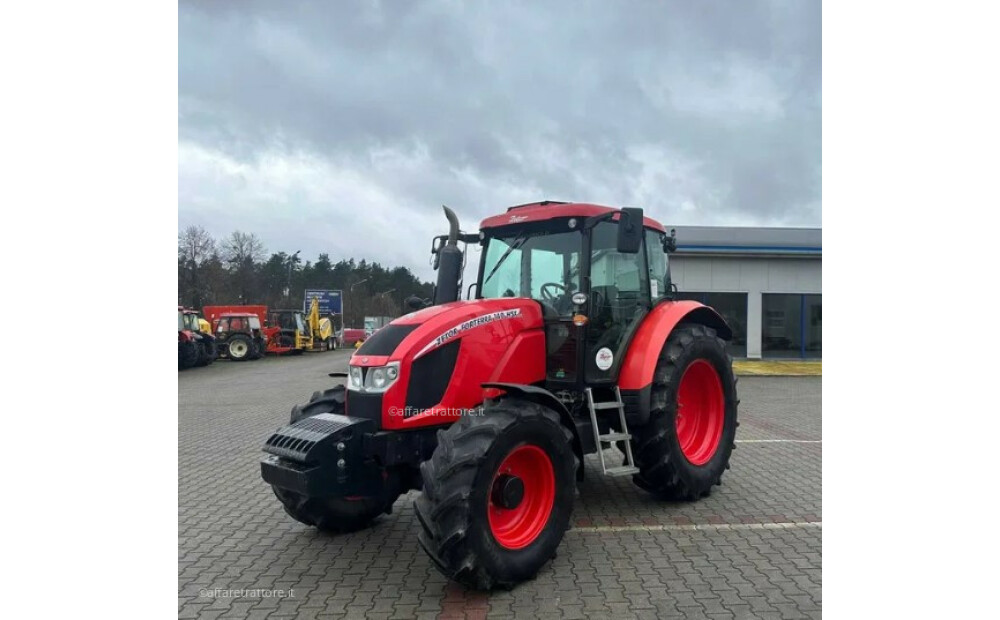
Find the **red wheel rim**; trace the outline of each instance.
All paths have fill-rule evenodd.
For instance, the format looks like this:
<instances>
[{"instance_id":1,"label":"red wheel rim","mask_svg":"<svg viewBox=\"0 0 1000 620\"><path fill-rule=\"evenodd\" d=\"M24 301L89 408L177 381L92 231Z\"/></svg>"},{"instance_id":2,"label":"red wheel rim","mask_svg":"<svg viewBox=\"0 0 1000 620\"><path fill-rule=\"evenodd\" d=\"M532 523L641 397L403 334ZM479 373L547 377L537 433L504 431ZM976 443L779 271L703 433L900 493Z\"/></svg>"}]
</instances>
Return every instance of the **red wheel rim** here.
<instances>
[{"instance_id":1,"label":"red wheel rim","mask_svg":"<svg viewBox=\"0 0 1000 620\"><path fill-rule=\"evenodd\" d=\"M549 519L555 501L555 478L552 463L545 451L535 445L521 445L510 452L501 464L493 479L487 509L489 523L493 537L502 546L509 549L521 549L531 544L541 533ZM492 490L502 475L517 477L523 484L523 497L514 508L506 508L495 501Z\"/></svg>"},{"instance_id":2,"label":"red wheel rim","mask_svg":"<svg viewBox=\"0 0 1000 620\"><path fill-rule=\"evenodd\" d=\"M725 407L721 381L715 367L706 360L697 360L687 367L682 377L678 392L678 409L676 417L676 427L679 444L685 457L694 465L704 465L714 456L720 442L724 423Z\"/></svg>"}]
</instances>

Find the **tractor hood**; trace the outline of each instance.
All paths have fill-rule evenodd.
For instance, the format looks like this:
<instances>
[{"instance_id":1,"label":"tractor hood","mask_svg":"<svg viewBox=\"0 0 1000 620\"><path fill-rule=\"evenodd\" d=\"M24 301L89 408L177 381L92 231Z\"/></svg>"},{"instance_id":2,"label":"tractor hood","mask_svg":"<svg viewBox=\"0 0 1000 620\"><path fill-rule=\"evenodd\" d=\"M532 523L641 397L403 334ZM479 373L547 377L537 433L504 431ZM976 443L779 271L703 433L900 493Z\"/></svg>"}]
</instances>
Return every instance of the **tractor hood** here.
<instances>
[{"instance_id":1,"label":"tractor hood","mask_svg":"<svg viewBox=\"0 0 1000 620\"><path fill-rule=\"evenodd\" d=\"M465 411L473 411L486 399L483 383L504 381L522 383L533 383L544 379L544 337L542 311L539 302L522 298L459 301L427 308L399 318L375 332L351 358L346 401L347 415L377 421L380 429L404 429L437 424L456 419Z\"/></svg>"},{"instance_id":2,"label":"tractor hood","mask_svg":"<svg viewBox=\"0 0 1000 620\"><path fill-rule=\"evenodd\" d=\"M413 361L449 343L468 337L473 337L478 346L505 350L515 336L523 330L542 327L542 312L538 303L525 297L460 301L429 307L400 317L378 331L351 357L350 366L379 366L391 361Z\"/></svg>"}]
</instances>

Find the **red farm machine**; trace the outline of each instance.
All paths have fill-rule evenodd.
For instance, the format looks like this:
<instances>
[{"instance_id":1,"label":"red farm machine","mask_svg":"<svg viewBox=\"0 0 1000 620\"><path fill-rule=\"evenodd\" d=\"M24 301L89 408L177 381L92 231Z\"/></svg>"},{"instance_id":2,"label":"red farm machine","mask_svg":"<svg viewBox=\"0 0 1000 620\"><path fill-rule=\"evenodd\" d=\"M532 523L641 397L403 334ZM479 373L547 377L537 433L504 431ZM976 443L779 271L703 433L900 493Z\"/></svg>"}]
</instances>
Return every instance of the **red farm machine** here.
<instances>
[{"instance_id":1,"label":"red farm machine","mask_svg":"<svg viewBox=\"0 0 1000 620\"><path fill-rule=\"evenodd\" d=\"M541 202L518 206L483 221L478 233L461 233L456 215L445 207L451 232L435 238L432 248L438 278L432 302L410 299L411 308L426 305L379 330L354 353L342 381L292 409L290 424L277 430L265 443L261 472L290 517L310 526L340 532L361 528L390 509L400 494L412 489L423 490L415 504L421 545L444 575L472 588L510 587L533 576L554 554L568 526L585 455L599 454L599 475L628 476L640 488L666 500L697 500L721 482L734 446L738 403L731 361L725 349L732 332L718 312L697 302L674 300L667 259L675 245L674 236L640 210L573 203ZM480 243L481 261L467 300L461 300L464 253L459 244Z\"/></svg>"},{"instance_id":2,"label":"red farm machine","mask_svg":"<svg viewBox=\"0 0 1000 620\"><path fill-rule=\"evenodd\" d=\"M309 347L304 313L297 310L269 310L265 305L224 305L222 306L205 306L202 310L217 334L220 326L220 319L227 315L254 315L258 318L253 324L261 326L262 338L266 345L266 353L277 354L300 354Z\"/></svg>"}]
</instances>

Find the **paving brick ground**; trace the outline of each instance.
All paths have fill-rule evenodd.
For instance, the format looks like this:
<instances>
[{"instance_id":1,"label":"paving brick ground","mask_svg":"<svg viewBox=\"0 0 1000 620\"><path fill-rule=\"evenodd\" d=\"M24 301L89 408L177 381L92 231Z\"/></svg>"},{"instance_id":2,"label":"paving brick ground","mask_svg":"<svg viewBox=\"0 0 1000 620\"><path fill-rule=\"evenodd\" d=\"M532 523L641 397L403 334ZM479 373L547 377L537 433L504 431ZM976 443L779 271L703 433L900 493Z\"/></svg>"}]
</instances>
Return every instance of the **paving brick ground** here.
<instances>
[{"instance_id":1,"label":"paving brick ground","mask_svg":"<svg viewBox=\"0 0 1000 620\"><path fill-rule=\"evenodd\" d=\"M739 384L741 426L731 468L711 497L691 504L656 501L626 480L603 478L595 455L587 460L587 480L580 486L571 529L564 538L557 557L535 579L508 592L477 593L449 583L433 567L414 539L418 528L412 508L415 492L399 498L393 514L381 517L372 528L351 535L325 535L288 518L259 475L260 446L270 432L287 421L290 406L329 384L327 372L345 369L348 350L244 363L223 362L179 373L179 618L667 618L809 618L821 616L821 379L817 377L742 377Z\"/></svg>"}]
</instances>

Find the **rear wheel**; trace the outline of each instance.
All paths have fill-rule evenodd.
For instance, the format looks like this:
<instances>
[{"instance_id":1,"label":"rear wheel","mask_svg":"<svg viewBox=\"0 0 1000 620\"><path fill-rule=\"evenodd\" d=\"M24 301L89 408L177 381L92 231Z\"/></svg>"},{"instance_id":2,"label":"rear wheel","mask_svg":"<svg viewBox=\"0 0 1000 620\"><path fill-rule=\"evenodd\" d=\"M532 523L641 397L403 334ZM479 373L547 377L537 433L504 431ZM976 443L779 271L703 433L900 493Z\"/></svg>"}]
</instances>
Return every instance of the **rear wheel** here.
<instances>
[{"instance_id":1,"label":"rear wheel","mask_svg":"<svg viewBox=\"0 0 1000 620\"><path fill-rule=\"evenodd\" d=\"M247 336L240 334L235 334L229 338L228 345L228 356L232 361L239 362L245 361L249 359L253 359L255 349L252 341Z\"/></svg>"},{"instance_id":2,"label":"rear wheel","mask_svg":"<svg viewBox=\"0 0 1000 620\"><path fill-rule=\"evenodd\" d=\"M438 435L438 445L431 459L420 465L424 492L414 505L421 525L419 542L445 576L472 588L510 587L533 576L554 554L569 524L575 492L575 476L578 460L572 449L572 435L553 410L534 403L512 398L489 403L482 416L466 416Z\"/></svg>"},{"instance_id":3,"label":"rear wheel","mask_svg":"<svg viewBox=\"0 0 1000 620\"><path fill-rule=\"evenodd\" d=\"M640 472L632 478L639 487L664 498L690 500L706 496L711 492L712 486L721 484L721 476L728 467L737 425L737 397L731 360L725 351L725 343L712 328L697 324L683 324L676 327L665 343L656 367L651 395L651 413L649 423L635 429L633 450Z\"/></svg>"},{"instance_id":4,"label":"rear wheel","mask_svg":"<svg viewBox=\"0 0 1000 620\"><path fill-rule=\"evenodd\" d=\"M307 497L279 487L272 486L275 495L281 502L286 513L299 522L326 531L343 533L362 529L382 513L390 513L393 504L400 494L399 476L389 475L381 492L373 496L361 497ZM322 392L316 391L306 404L293 407L290 417L290 423L323 413L344 413L345 391L344 386L338 386Z\"/></svg>"}]
</instances>

